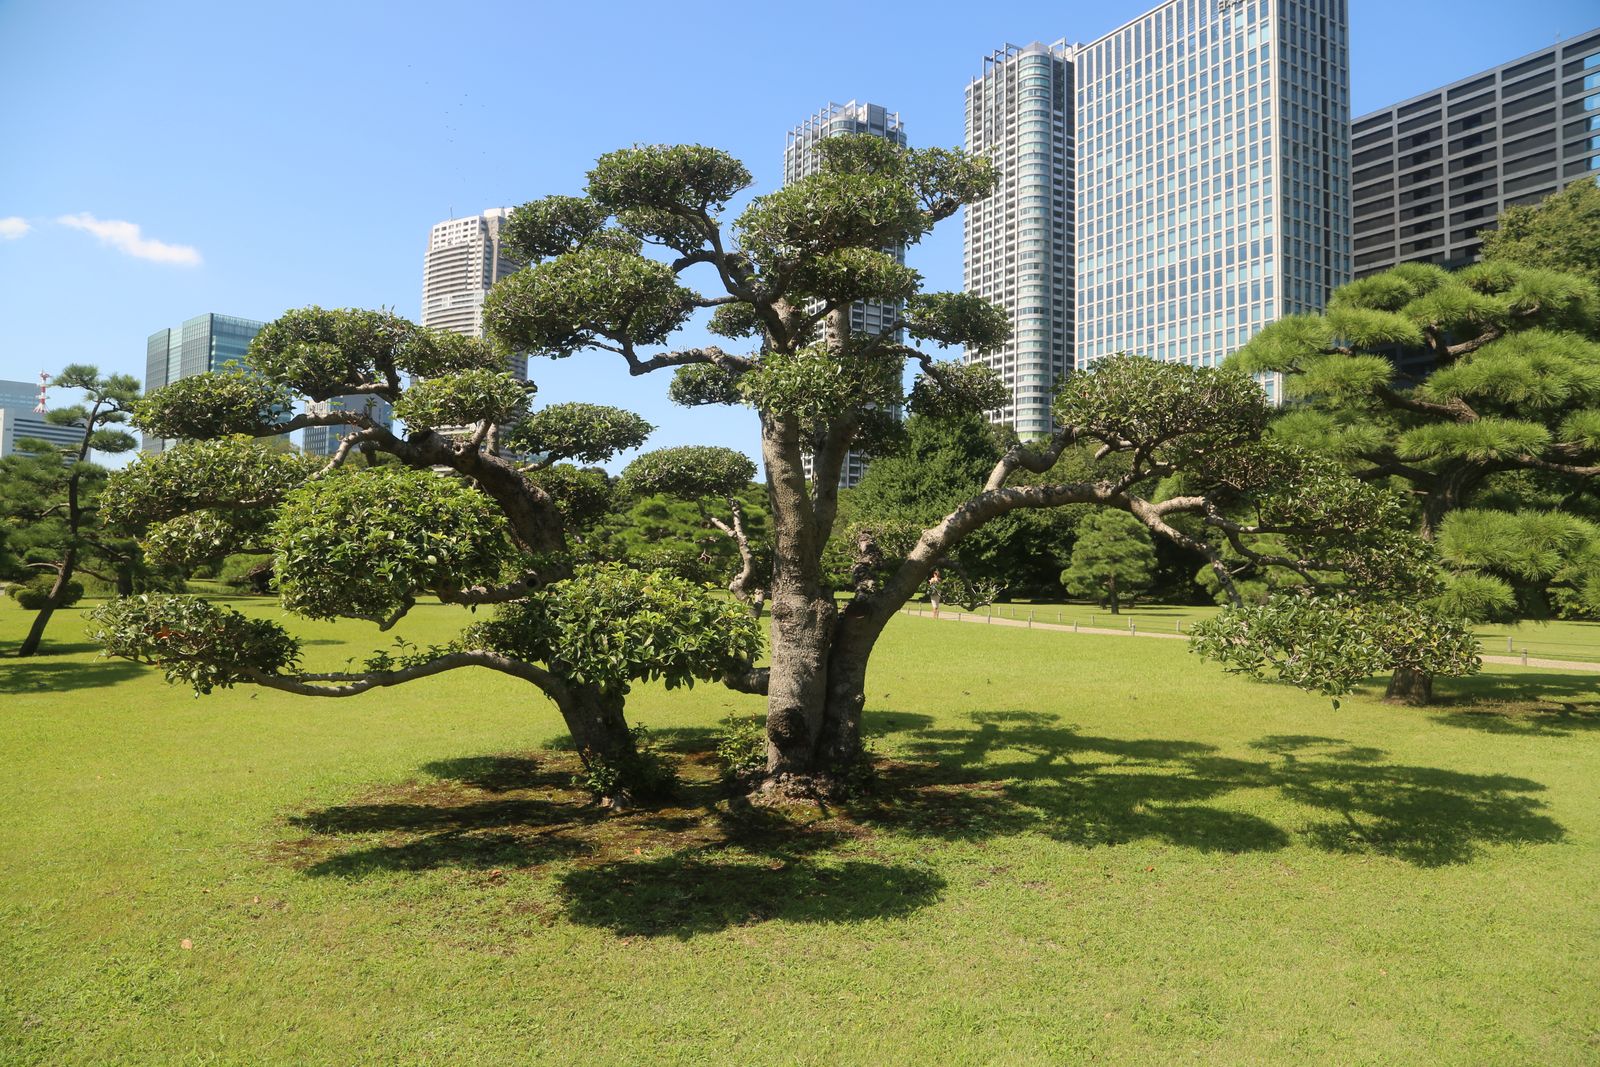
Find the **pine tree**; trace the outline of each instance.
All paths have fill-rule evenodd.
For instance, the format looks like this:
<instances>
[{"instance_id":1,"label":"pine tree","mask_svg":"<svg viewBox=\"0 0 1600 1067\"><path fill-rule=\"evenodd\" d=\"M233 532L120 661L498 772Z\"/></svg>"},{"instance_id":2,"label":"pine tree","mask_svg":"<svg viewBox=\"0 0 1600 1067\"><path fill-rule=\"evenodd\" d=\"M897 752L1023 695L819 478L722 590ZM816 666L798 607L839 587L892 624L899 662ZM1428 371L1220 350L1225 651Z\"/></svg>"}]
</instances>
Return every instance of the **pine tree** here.
<instances>
[{"instance_id":1,"label":"pine tree","mask_svg":"<svg viewBox=\"0 0 1600 1067\"><path fill-rule=\"evenodd\" d=\"M23 439L16 453L0 461L0 520L12 525L14 546L27 569L50 576L32 624L17 653L22 658L38 652L46 628L54 612L82 594L74 575L82 571L116 584L121 591L131 592L133 570L138 564L137 546L109 534L100 523L99 503L107 472L87 458L91 450L112 454L129 451L136 445L131 435L115 427L126 421L140 390L137 381L128 375L102 376L94 366L72 364L55 377L51 388L83 390L84 402L48 411L49 423L81 429L79 439L67 447L36 439Z\"/></svg>"},{"instance_id":2,"label":"pine tree","mask_svg":"<svg viewBox=\"0 0 1600 1067\"><path fill-rule=\"evenodd\" d=\"M1285 394L1296 403L1273 427L1279 440L1340 457L1359 479L1401 487L1415 500L1420 534L1439 543L1453 572L1442 602L1457 612L1479 615L1508 611L1514 597L1508 577L1530 584L1572 575L1589 555L1586 524L1514 514L1528 506L1515 487L1539 486L1541 494L1588 494L1600 472L1600 345L1595 341L1600 305L1595 286L1579 277L1492 261L1452 274L1432 265L1412 264L1348 284L1335 292L1324 315L1294 315L1267 328L1234 358L1243 370L1284 374ZM1389 690L1393 698L1425 702L1431 693L1429 679L1397 674ZM1520 544L1520 559L1506 558Z\"/></svg>"},{"instance_id":3,"label":"pine tree","mask_svg":"<svg viewBox=\"0 0 1600 1067\"><path fill-rule=\"evenodd\" d=\"M1148 530L1142 523L1123 512L1101 511L1091 515L1080 524L1071 555L1071 565L1060 574L1063 585L1077 595L1103 597L1113 615L1119 614L1121 599L1146 589L1155 575L1156 555Z\"/></svg>"}]
</instances>

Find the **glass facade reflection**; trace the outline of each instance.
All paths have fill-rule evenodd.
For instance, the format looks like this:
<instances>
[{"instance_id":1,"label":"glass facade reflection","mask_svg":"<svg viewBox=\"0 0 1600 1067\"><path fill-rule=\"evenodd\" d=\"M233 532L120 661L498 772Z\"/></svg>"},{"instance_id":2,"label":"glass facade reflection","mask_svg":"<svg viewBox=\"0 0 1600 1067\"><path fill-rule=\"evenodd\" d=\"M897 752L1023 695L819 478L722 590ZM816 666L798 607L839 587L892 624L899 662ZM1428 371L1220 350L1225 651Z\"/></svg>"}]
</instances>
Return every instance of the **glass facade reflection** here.
<instances>
[{"instance_id":1,"label":"glass facade reflection","mask_svg":"<svg viewBox=\"0 0 1600 1067\"><path fill-rule=\"evenodd\" d=\"M1073 194L1075 178L1073 132L1073 49L1061 41L1047 46L1036 42L1025 47L1009 46L986 57L984 74L970 83L966 92L966 149L971 153L990 157L1000 176L994 193L966 209L964 225L964 289L1007 308L1013 329L1011 340L993 353L969 353L967 358L994 367L1011 394L1011 403L989 414L993 420L1011 425L1024 439L1047 435L1054 426L1050 410L1057 381L1073 366Z\"/></svg>"},{"instance_id":2,"label":"glass facade reflection","mask_svg":"<svg viewBox=\"0 0 1600 1067\"><path fill-rule=\"evenodd\" d=\"M1213 367L1267 323L1286 315L1321 309L1333 288L1350 278L1349 92L1346 6L1344 0L1172 0L1077 52L1079 183L1077 193L1076 366L1083 368L1112 353L1125 352Z\"/></svg>"},{"instance_id":3,"label":"glass facade reflection","mask_svg":"<svg viewBox=\"0 0 1600 1067\"><path fill-rule=\"evenodd\" d=\"M250 343L265 323L238 317L209 313L186 320L180 327L159 330L147 337L147 357L144 389L147 394L182 378L221 370L230 361L244 365ZM142 434L141 449L150 452L162 452L170 442Z\"/></svg>"}]
</instances>

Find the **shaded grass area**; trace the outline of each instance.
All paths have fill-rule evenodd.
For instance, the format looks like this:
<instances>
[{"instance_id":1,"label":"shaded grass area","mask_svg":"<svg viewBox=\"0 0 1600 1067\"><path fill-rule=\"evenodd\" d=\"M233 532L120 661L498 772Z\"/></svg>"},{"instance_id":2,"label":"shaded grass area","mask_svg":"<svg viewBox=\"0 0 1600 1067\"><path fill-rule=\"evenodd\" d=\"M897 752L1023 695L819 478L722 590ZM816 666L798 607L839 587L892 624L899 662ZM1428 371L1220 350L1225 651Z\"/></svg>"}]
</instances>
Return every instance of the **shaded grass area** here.
<instances>
[{"instance_id":1,"label":"shaded grass area","mask_svg":"<svg viewBox=\"0 0 1600 1067\"><path fill-rule=\"evenodd\" d=\"M888 1063L1263 1060L1587 1063L1600 1056L1595 891L1600 888L1600 710L1592 677L1511 668L1440 686L1441 706L1421 711L1383 706L1371 690L1334 712L1327 700L1221 675L1178 644L898 621L891 626L871 676L867 718L879 769L870 789L845 805L751 809L730 797L708 752L720 718L759 713L759 701L714 688L636 691L630 707L678 761L685 785L672 805L606 817L573 788L574 756L546 741L560 721L535 692L493 674L465 672L354 701L313 701L243 689L197 700L137 666L99 661L83 650L25 665L0 660L0 745L19 772L0 780L0 900L0 1061L41 1063L656 1062ZM315 664L330 666L389 642L369 626L295 623ZM428 604L402 626L409 641L441 641L465 614ZM0 640L20 630L22 614L0 608ZM74 611L52 634L76 642Z\"/></svg>"}]
</instances>

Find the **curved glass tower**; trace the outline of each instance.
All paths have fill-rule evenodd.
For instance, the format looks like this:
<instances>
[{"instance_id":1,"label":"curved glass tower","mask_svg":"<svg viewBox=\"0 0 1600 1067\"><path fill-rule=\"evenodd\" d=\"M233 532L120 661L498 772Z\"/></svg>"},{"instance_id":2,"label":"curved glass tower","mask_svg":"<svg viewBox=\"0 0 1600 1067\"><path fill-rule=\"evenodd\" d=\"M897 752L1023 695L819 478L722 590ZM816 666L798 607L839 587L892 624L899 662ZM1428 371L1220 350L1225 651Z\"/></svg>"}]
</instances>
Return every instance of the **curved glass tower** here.
<instances>
[{"instance_id":1,"label":"curved glass tower","mask_svg":"<svg viewBox=\"0 0 1600 1067\"><path fill-rule=\"evenodd\" d=\"M1052 429L1050 406L1056 382L1073 364L1074 241L1073 49L1063 42L1047 45L1036 42L1025 47L1010 45L986 57L983 75L972 80L966 91L966 147L969 153L990 156L1000 173L995 193L966 209L964 231L964 289L1007 307L1012 319L1013 338L996 352L966 356L996 368L1012 395L1010 404L989 414L993 420L1009 424L1024 438L1040 437Z\"/></svg>"}]
</instances>

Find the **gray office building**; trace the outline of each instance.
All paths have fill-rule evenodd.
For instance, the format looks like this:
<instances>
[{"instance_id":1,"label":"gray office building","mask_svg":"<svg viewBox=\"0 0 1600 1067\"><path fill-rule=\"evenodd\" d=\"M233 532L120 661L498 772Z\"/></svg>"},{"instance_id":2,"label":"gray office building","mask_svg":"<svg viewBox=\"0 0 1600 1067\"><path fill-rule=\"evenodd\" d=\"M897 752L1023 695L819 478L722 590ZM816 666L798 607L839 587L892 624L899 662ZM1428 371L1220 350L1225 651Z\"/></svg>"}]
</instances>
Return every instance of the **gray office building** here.
<instances>
[{"instance_id":1,"label":"gray office building","mask_svg":"<svg viewBox=\"0 0 1600 1067\"><path fill-rule=\"evenodd\" d=\"M1581 177L1600 174L1600 30L1593 30L1495 68L1365 115L1353 123L1355 274L1363 277L1406 262L1430 262L1454 268L1476 261L1481 249L1480 231L1493 228L1505 207L1536 203Z\"/></svg>"},{"instance_id":2,"label":"gray office building","mask_svg":"<svg viewBox=\"0 0 1600 1067\"><path fill-rule=\"evenodd\" d=\"M999 175L993 194L965 208L963 290L1005 307L1011 319L1012 337L992 353L968 352L966 359L993 367L1012 395L1009 404L988 414L995 421L1008 424L1024 438L1044 437L1052 428L1051 406L1057 383L1073 366L1074 233L1073 50L1062 40L1051 44L1008 45L985 58L983 73L966 88L966 151L990 157Z\"/></svg>"},{"instance_id":3,"label":"gray office building","mask_svg":"<svg viewBox=\"0 0 1600 1067\"><path fill-rule=\"evenodd\" d=\"M1215 366L1266 324L1293 313L1321 310L1332 290L1351 277L1348 20L1345 0L1172 0L1091 43L1076 47L1077 142L1075 354L1079 369L1121 351L1199 366Z\"/></svg>"},{"instance_id":4,"label":"gray office building","mask_svg":"<svg viewBox=\"0 0 1600 1067\"><path fill-rule=\"evenodd\" d=\"M900 115L880 105L852 100L843 104L831 103L788 132L784 162L784 180L786 184L814 174L820 169L822 160L816 146L827 137L849 134L864 134L880 137L902 147L908 142ZM852 331L858 333L879 333L899 315L900 305L873 301L863 301L853 304L850 310ZM848 454L841 470L839 486L847 489L858 483L866 471L866 456L852 449ZM804 456L806 477L813 477L812 457ZM904 263L905 249L900 247L889 251Z\"/></svg>"},{"instance_id":5,"label":"gray office building","mask_svg":"<svg viewBox=\"0 0 1600 1067\"><path fill-rule=\"evenodd\" d=\"M222 370L229 361L243 365L250 344L265 322L211 313L188 319L180 327L159 330L148 337L146 371L144 390L147 394L183 378ZM162 452L170 442L142 434L142 451Z\"/></svg>"},{"instance_id":6,"label":"gray office building","mask_svg":"<svg viewBox=\"0 0 1600 1067\"><path fill-rule=\"evenodd\" d=\"M56 446L77 447L82 441L82 428L56 425L48 421L45 415L35 410L39 402L40 385L35 382L0 380L0 458L15 453L18 442L25 439L42 440Z\"/></svg>"}]
</instances>

